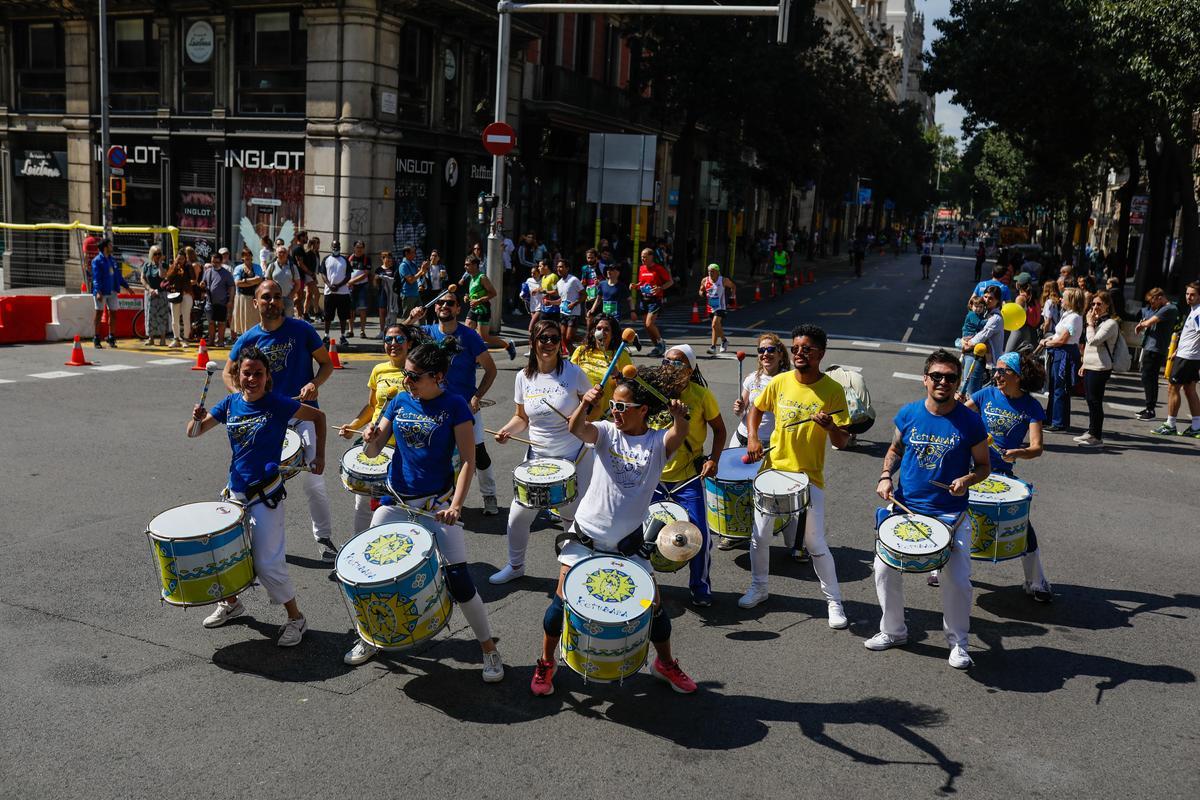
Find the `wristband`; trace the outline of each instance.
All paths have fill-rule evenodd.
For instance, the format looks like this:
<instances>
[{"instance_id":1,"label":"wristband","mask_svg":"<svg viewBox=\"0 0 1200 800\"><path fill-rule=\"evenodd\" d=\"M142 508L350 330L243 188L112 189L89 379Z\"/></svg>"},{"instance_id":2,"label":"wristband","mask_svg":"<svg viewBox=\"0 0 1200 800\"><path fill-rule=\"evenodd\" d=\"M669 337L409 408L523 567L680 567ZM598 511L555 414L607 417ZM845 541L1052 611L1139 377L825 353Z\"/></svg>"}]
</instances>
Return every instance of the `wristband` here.
<instances>
[{"instance_id":1,"label":"wristband","mask_svg":"<svg viewBox=\"0 0 1200 800\"><path fill-rule=\"evenodd\" d=\"M885 475L881 475L877 482L879 481L886 480L892 481L892 476L889 474L883 474Z\"/></svg>"}]
</instances>

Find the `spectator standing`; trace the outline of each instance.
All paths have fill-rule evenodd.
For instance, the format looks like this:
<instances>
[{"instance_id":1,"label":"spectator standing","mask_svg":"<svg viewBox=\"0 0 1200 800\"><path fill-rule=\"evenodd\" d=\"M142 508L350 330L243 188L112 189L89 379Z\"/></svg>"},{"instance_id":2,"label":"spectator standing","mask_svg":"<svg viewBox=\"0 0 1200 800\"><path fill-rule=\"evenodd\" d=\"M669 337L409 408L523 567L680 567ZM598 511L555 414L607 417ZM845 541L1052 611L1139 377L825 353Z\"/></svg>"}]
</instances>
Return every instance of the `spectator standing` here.
<instances>
[{"instance_id":1,"label":"spectator standing","mask_svg":"<svg viewBox=\"0 0 1200 800\"><path fill-rule=\"evenodd\" d=\"M1145 421L1154 419L1156 415L1160 376L1164 367L1171 337L1178 318L1178 311L1160 287L1154 287L1145 296L1146 305L1141 311L1141 320L1134 329L1143 335L1140 363L1140 375L1146 403L1144 409L1136 414L1137 419Z\"/></svg>"},{"instance_id":2,"label":"spectator standing","mask_svg":"<svg viewBox=\"0 0 1200 800\"><path fill-rule=\"evenodd\" d=\"M448 274L444 265L440 259L440 252L435 249L430 251L428 260L423 265L427 274L418 281L420 288L420 299L422 304L429 303L435 297L440 294L448 284ZM473 253L478 257L478 252L482 249L477 244L473 249Z\"/></svg>"},{"instance_id":3,"label":"spectator standing","mask_svg":"<svg viewBox=\"0 0 1200 800\"><path fill-rule=\"evenodd\" d=\"M1047 391L1048 396L1046 414L1051 423L1043 430L1054 432L1069 430L1070 423L1070 404L1072 389L1080 361L1079 343L1083 333L1084 325L1082 314L1084 307L1084 293L1075 287L1068 287L1064 293L1061 305L1061 315L1050 336L1042 339L1041 344L1050 354Z\"/></svg>"},{"instance_id":4,"label":"spectator standing","mask_svg":"<svg viewBox=\"0 0 1200 800\"><path fill-rule=\"evenodd\" d=\"M289 257L289 252L286 246L279 245L276 250L276 259L264 269L263 280L270 280L278 284L282 299L282 312L284 317L292 317L297 316L297 299L301 297L302 285L300 269Z\"/></svg>"},{"instance_id":5,"label":"spectator standing","mask_svg":"<svg viewBox=\"0 0 1200 800\"><path fill-rule=\"evenodd\" d=\"M352 254L349 258L351 301L353 311L347 337L352 333L354 316L358 317L361 338L366 339L367 335L365 329L368 313L374 307L374 283L372 274L370 257L365 253L365 243L360 240L354 242Z\"/></svg>"},{"instance_id":6,"label":"spectator standing","mask_svg":"<svg viewBox=\"0 0 1200 800\"><path fill-rule=\"evenodd\" d=\"M192 291L194 280L191 267L184 254L178 254L164 275L164 284L173 336L170 348L182 348L188 337L191 313L193 304Z\"/></svg>"},{"instance_id":7,"label":"spectator standing","mask_svg":"<svg viewBox=\"0 0 1200 800\"><path fill-rule=\"evenodd\" d=\"M1104 401L1105 390L1113 368L1115 347L1120 334L1119 323L1113 314L1111 299L1107 292L1097 292L1093 297L1086 318L1086 342L1083 353L1080 373L1084 378L1089 417L1088 431L1073 439L1083 446L1094 447L1103 445Z\"/></svg>"},{"instance_id":8,"label":"spectator standing","mask_svg":"<svg viewBox=\"0 0 1200 800\"><path fill-rule=\"evenodd\" d=\"M398 275L400 288L398 293L401 305L400 310L401 315L406 319L413 308L417 307L420 303L420 294L419 281L426 274L428 262L423 263L419 268L415 263L415 249L410 245L403 248L403 257L400 262Z\"/></svg>"},{"instance_id":9,"label":"spectator standing","mask_svg":"<svg viewBox=\"0 0 1200 800\"><path fill-rule=\"evenodd\" d=\"M971 295L968 300L968 309L962 325L960 338L956 344L961 350L964 340L972 338L982 329L987 312L987 306L985 300L981 297Z\"/></svg>"},{"instance_id":10,"label":"spectator standing","mask_svg":"<svg viewBox=\"0 0 1200 800\"><path fill-rule=\"evenodd\" d=\"M975 336L962 339L962 352L967 355L971 354L976 343L984 343L987 347L987 353L983 356L982 363L977 363L962 388L962 393L968 398L986 383L989 372L995 366L996 360L1003 352L1004 338L1003 320L1000 310L1000 288L996 286L989 286L984 290L983 299L986 307L983 326Z\"/></svg>"},{"instance_id":11,"label":"spectator standing","mask_svg":"<svg viewBox=\"0 0 1200 800\"><path fill-rule=\"evenodd\" d=\"M974 287L973 294L981 297L988 286L995 286L999 288L1002 302L1009 302L1012 298L1012 294L1011 290L1004 280L1007 275L1009 270L1009 266L1000 262L992 269L992 278L980 282Z\"/></svg>"},{"instance_id":12,"label":"spectator standing","mask_svg":"<svg viewBox=\"0 0 1200 800\"><path fill-rule=\"evenodd\" d=\"M258 255L259 274L261 277L261 271L265 269L272 259L274 250L270 237L262 236L260 242L260 249ZM249 247L249 243L246 243L245 247Z\"/></svg>"},{"instance_id":13,"label":"spectator standing","mask_svg":"<svg viewBox=\"0 0 1200 800\"><path fill-rule=\"evenodd\" d=\"M1016 294L1014 302L1018 304L1025 313L1025 324L1008 334L1004 352L1016 352L1026 345L1032 346L1037 340L1037 328L1041 320L1041 314L1040 307L1033 297L1033 287L1031 275L1023 272L1015 278Z\"/></svg>"},{"instance_id":14,"label":"spectator standing","mask_svg":"<svg viewBox=\"0 0 1200 800\"><path fill-rule=\"evenodd\" d=\"M1200 376L1200 281L1193 281L1186 286L1185 299L1189 307L1172 363L1168 389L1168 413L1165 423L1152 432L1161 435L1177 435L1176 418L1181 406L1181 393L1187 397L1189 410L1192 414L1190 427L1181 434L1200 439L1200 397L1197 393L1197 381Z\"/></svg>"},{"instance_id":15,"label":"spectator standing","mask_svg":"<svg viewBox=\"0 0 1200 800\"><path fill-rule=\"evenodd\" d=\"M1059 321L1061 298L1056 281L1047 281L1042 287L1040 302L1041 302L1041 323L1038 330L1043 336L1052 331Z\"/></svg>"},{"instance_id":16,"label":"spectator standing","mask_svg":"<svg viewBox=\"0 0 1200 800\"><path fill-rule=\"evenodd\" d=\"M262 279L262 268L253 262L253 255L248 245L243 245L241 252L242 263L233 270L235 290L233 301L233 317L231 323L235 337L244 333L256 324L258 315L253 303L255 288Z\"/></svg>"},{"instance_id":17,"label":"spectator standing","mask_svg":"<svg viewBox=\"0 0 1200 800\"><path fill-rule=\"evenodd\" d=\"M143 295L146 338L144 344L148 346L153 344L153 340L157 337L160 341L160 346L166 346L166 335L169 324L169 310L163 287L164 270L162 248L158 245L152 245L149 250L147 263L142 268Z\"/></svg>"},{"instance_id":18,"label":"spectator standing","mask_svg":"<svg viewBox=\"0 0 1200 800\"><path fill-rule=\"evenodd\" d=\"M94 303L94 327L93 346L98 349L102 348L99 332L104 308L108 310L108 330L107 341L110 347L116 347L115 330L118 305L118 290L123 287L127 291L131 290L122 273L119 264L112 254L112 242L103 238L98 245L98 254L91 260L91 284Z\"/></svg>"},{"instance_id":19,"label":"spectator standing","mask_svg":"<svg viewBox=\"0 0 1200 800\"><path fill-rule=\"evenodd\" d=\"M324 322L324 343L328 346L330 329L333 318L337 316L339 327L339 338L344 342L347 332L347 324L353 326L349 263L340 251L340 241L334 240L331 244L331 252L323 263L325 277L323 318Z\"/></svg>"},{"instance_id":20,"label":"spectator standing","mask_svg":"<svg viewBox=\"0 0 1200 800\"><path fill-rule=\"evenodd\" d=\"M975 252L974 279L977 282L981 281L982 267L986 260L986 248L984 244L980 242Z\"/></svg>"},{"instance_id":21,"label":"spectator standing","mask_svg":"<svg viewBox=\"0 0 1200 800\"><path fill-rule=\"evenodd\" d=\"M394 257L390 251L386 250L380 252L380 265L377 270L375 277L377 288L377 297L380 332L376 338L383 339L386 331L396 319L398 298L396 292L397 271Z\"/></svg>"},{"instance_id":22,"label":"spectator standing","mask_svg":"<svg viewBox=\"0 0 1200 800\"><path fill-rule=\"evenodd\" d=\"M291 264L297 272L295 300L296 316L301 317L306 321L313 321L307 312L307 287L310 273L308 268L306 255L307 245L307 234L303 231L296 231L290 251ZM292 292L285 286L281 285L285 300L292 297ZM285 302L285 315L290 315L291 311L287 311Z\"/></svg>"},{"instance_id":23,"label":"spectator standing","mask_svg":"<svg viewBox=\"0 0 1200 800\"><path fill-rule=\"evenodd\" d=\"M212 261L205 269L201 279L206 293L205 314L208 321L208 342L218 346L226 342L226 324L228 320L229 303L235 289L233 276L224 265L224 260L229 254L228 248L222 247L213 257Z\"/></svg>"}]
</instances>

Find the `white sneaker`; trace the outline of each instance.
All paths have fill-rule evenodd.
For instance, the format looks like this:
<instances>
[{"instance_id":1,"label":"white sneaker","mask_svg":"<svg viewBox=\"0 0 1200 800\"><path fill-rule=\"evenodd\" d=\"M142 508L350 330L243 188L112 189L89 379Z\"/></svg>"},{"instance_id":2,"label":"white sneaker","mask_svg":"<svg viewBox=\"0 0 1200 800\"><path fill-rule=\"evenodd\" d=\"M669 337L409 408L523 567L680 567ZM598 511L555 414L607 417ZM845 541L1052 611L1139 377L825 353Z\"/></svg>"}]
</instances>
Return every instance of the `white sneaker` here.
<instances>
[{"instance_id":1,"label":"white sneaker","mask_svg":"<svg viewBox=\"0 0 1200 800\"><path fill-rule=\"evenodd\" d=\"M720 353L726 353L728 350L728 341L723 339L720 345L719 350Z\"/></svg>"},{"instance_id":2,"label":"white sneaker","mask_svg":"<svg viewBox=\"0 0 1200 800\"><path fill-rule=\"evenodd\" d=\"M485 683L496 683L501 681L504 676L504 669L501 656L498 651L483 652L483 659L482 678Z\"/></svg>"},{"instance_id":3,"label":"white sneaker","mask_svg":"<svg viewBox=\"0 0 1200 800\"><path fill-rule=\"evenodd\" d=\"M360 638L355 644L353 648L344 655L344 663L353 666L361 665L375 656L380 651L376 647L367 643Z\"/></svg>"},{"instance_id":4,"label":"white sneaker","mask_svg":"<svg viewBox=\"0 0 1200 800\"><path fill-rule=\"evenodd\" d=\"M904 646L907 642L907 637L893 637L881 632L864 642L864 645L867 649L875 651L882 651L895 647Z\"/></svg>"},{"instance_id":5,"label":"white sneaker","mask_svg":"<svg viewBox=\"0 0 1200 800\"><path fill-rule=\"evenodd\" d=\"M838 601L828 601L828 624L831 629L846 629L849 625L849 621L845 614L842 602Z\"/></svg>"},{"instance_id":6,"label":"white sneaker","mask_svg":"<svg viewBox=\"0 0 1200 800\"><path fill-rule=\"evenodd\" d=\"M717 353L717 348L714 346L710 346L710 347L706 349L706 353L710 355L713 355Z\"/></svg>"},{"instance_id":7,"label":"white sneaker","mask_svg":"<svg viewBox=\"0 0 1200 800\"><path fill-rule=\"evenodd\" d=\"M1103 445L1103 441L1100 439L1089 434L1085 433L1082 437L1076 437L1075 441L1082 446L1089 447L1097 447Z\"/></svg>"},{"instance_id":8,"label":"white sneaker","mask_svg":"<svg viewBox=\"0 0 1200 800\"><path fill-rule=\"evenodd\" d=\"M758 605L768 599L769 593L766 587L753 584L752 583L748 590L738 601L738 607L745 609L749 609Z\"/></svg>"},{"instance_id":9,"label":"white sneaker","mask_svg":"<svg viewBox=\"0 0 1200 800\"><path fill-rule=\"evenodd\" d=\"M301 642L303 635L307 630L307 624L304 616L297 619L289 619L287 623L281 627L280 635L277 641L277 645L281 647L291 647L297 645Z\"/></svg>"},{"instance_id":10,"label":"white sneaker","mask_svg":"<svg viewBox=\"0 0 1200 800\"><path fill-rule=\"evenodd\" d=\"M500 585L524 576L525 572L524 566L513 567L512 565L507 565L489 577L489 582L496 585Z\"/></svg>"},{"instance_id":11,"label":"white sneaker","mask_svg":"<svg viewBox=\"0 0 1200 800\"><path fill-rule=\"evenodd\" d=\"M497 500L495 496L491 495L485 495L483 498L484 502L483 515L488 516L495 516L499 514Z\"/></svg>"},{"instance_id":12,"label":"white sneaker","mask_svg":"<svg viewBox=\"0 0 1200 800\"><path fill-rule=\"evenodd\" d=\"M956 644L951 650L948 660L949 665L953 668L963 670L969 668L973 663L965 647Z\"/></svg>"},{"instance_id":13,"label":"white sneaker","mask_svg":"<svg viewBox=\"0 0 1200 800\"><path fill-rule=\"evenodd\" d=\"M245 613L245 609L240 600L235 598L233 602L222 601L218 603L214 612L203 620L203 626L207 628L215 628L223 625L230 620Z\"/></svg>"}]
</instances>

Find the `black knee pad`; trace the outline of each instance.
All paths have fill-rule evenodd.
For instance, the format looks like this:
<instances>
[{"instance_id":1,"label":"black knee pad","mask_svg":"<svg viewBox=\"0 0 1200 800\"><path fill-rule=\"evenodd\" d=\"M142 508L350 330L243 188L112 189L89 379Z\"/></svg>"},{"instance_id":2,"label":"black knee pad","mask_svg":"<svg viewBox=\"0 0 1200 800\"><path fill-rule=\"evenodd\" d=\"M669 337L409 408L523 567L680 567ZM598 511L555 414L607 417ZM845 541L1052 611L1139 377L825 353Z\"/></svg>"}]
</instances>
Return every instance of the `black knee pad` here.
<instances>
[{"instance_id":1,"label":"black knee pad","mask_svg":"<svg viewBox=\"0 0 1200 800\"><path fill-rule=\"evenodd\" d=\"M543 628L546 634L553 637L561 637L564 624L563 616L564 606L563 598L556 595L551 601L545 613L543 621Z\"/></svg>"},{"instance_id":2,"label":"black knee pad","mask_svg":"<svg viewBox=\"0 0 1200 800\"><path fill-rule=\"evenodd\" d=\"M649 638L652 643L661 643L669 640L671 634L672 626L670 618L663 610L661 606L656 610L652 618Z\"/></svg>"},{"instance_id":3,"label":"black knee pad","mask_svg":"<svg viewBox=\"0 0 1200 800\"><path fill-rule=\"evenodd\" d=\"M465 563L446 566L445 571L446 579L449 591L454 600L461 604L470 600L476 595L476 589Z\"/></svg>"},{"instance_id":4,"label":"black knee pad","mask_svg":"<svg viewBox=\"0 0 1200 800\"><path fill-rule=\"evenodd\" d=\"M476 466L478 470L485 470L491 467L491 459L483 443L475 445Z\"/></svg>"}]
</instances>

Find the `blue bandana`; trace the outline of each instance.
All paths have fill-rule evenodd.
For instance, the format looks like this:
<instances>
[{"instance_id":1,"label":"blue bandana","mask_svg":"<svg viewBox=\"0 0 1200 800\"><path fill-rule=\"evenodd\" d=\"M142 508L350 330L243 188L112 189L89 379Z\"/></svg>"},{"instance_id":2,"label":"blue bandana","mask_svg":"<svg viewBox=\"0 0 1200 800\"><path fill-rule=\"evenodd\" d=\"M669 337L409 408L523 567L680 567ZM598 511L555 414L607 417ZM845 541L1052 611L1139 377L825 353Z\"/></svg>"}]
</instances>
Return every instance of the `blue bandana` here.
<instances>
[{"instance_id":1,"label":"blue bandana","mask_svg":"<svg viewBox=\"0 0 1200 800\"><path fill-rule=\"evenodd\" d=\"M1006 366L1019 376L1021 374L1020 363L1020 355L1015 352L1008 352L999 357L998 362Z\"/></svg>"}]
</instances>

